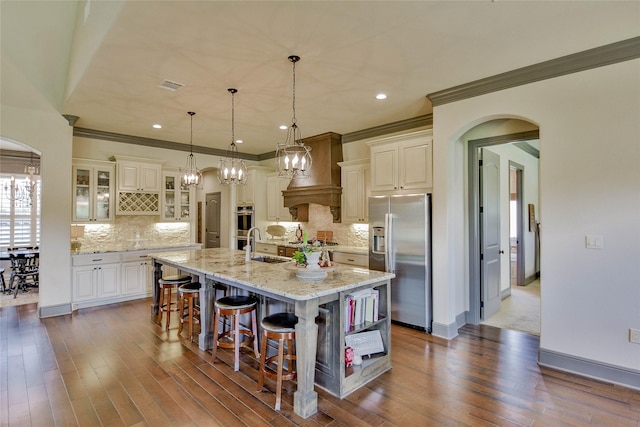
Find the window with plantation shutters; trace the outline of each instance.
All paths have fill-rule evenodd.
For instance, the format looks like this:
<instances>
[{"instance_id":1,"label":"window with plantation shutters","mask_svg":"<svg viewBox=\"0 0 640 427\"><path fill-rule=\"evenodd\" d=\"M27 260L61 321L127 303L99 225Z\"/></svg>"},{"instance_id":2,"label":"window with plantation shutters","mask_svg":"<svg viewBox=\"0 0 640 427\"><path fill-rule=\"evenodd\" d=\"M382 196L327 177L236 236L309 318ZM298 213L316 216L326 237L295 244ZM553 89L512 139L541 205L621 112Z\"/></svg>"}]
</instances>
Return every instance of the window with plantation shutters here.
<instances>
[{"instance_id":1,"label":"window with plantation shutters","mask_svg":"<svg viewBox=\"0 0 640 427\"><path fill-rule=\"evenodd\" d=\"M14 196L12 185L11 175L2 175L0 178L0 189L2 194L0 198L0 248L31 246L40 246L40 199L41 183L39 179L37 180L33 198L32 200L22 200L14 201L10 199ZM27 175L13 174L16 181L23 181Z\"/></svg>"}]
</instances>

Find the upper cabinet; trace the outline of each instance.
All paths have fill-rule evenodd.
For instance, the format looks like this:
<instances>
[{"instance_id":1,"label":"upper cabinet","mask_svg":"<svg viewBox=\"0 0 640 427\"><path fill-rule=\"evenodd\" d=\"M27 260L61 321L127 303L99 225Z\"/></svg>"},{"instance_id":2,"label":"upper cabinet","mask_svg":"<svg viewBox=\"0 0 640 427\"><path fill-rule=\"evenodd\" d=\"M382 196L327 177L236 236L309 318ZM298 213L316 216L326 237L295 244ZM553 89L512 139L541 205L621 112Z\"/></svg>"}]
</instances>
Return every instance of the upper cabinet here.
<instances>
[{"instance_id":1,"label":"upper cabinet","mask_svg":"<svg viewBox=\"0 0 640 427\"><path fill-rule=\"evenodd\" d=\"M73 210L72 214L73 222L84 222L88 223L113 222L113 207L115 175L115 167L113 163L78 159L74 159L72 168L73 180Z\"/></svg>"},{"instance_id":2,"label":"upper cabinet","mask_svg":"<svg viewBox=\"0 0 640 427\"><path fill-rule=\"evenodd\" d=\"M273 172L273 170L264 167L256 166L249 166L247 172L247 180L245 185L237 185L236 202L237 205L254 205L255 210L266 210L266 198L265 194L266 188L266 175Z\"/></svg>"},{"instance_id":3,"label":"upper cabinet","mask_svg":"<svg viewBox=\"0 0 640 427\"><path fill-rule=\"evenodd\" d=\"M371 155L371 191L373 195L395 193L399 194L418 191L430 192L433 185L432 180L432 129L373 140L369 142Z\"/></svg>"},{"instance_id":4,"label":"upper cabinet","mask_svg":"<svg viewBox=\"0 0 640 427\"><path fill-rule=\"evenodd\" d=\"M159 192L161 188L161 164L151 162L147 159L138 161L134 160L121 160L117 158L118 180L118 191L143 192Z\"/></svg>"},{"instance_id":5,"label":"upper cabinet","mask_svg":"<svg viewBox=\"0 0 640 427\"><path fill-rule=\"evenodd\" d=\"M341 168L341 182L343 190L342 195L342 223L368 223L368 198L370 194L370 165L368 160L357 160L338 163Z\"/></svg>"},{"instance_id":6,"label":"upper cabinet","mask_svg":"<svg viewBox=\"0 0 640 427\"><path fill-rule=\"evenodd\" d=\"M192 220L194 209L194 188L182 186L181 175L178 171L163 171L162 178L163 185L161 197L161 219L164 221L180 221L187 222Z\"/></svg>"},{"instance_id":7,"label":"upper cabinet","mask_svg":"<svg viewBox=\"0 0 640 427\"><path fill-rule=\"evenodd\" d=\"M288 208L284 207L284 199L282 191L286 190L289 184L289 180L281 178L276 175L272 175L266 178L267 188L267 220L272 221L291 221L292 218Z\"/></svg>"},{"instance_id":8,"label":"upper cabinet","mask_svg":"<svg viewBox=\"0 0 640 427\"><path fill-rule=\"evenodd\" d=\"M236 185L237 192L236 193L236 205L253 205L255 202L255 198L256 170L247 170L247 177L245 185Z\"/></svg>"},{"instance_id":9,"label":"upper cabinet","mask_svg":"<svg viewBox=\"0 0 640 427\"><path fill-rule=\"evenodd\" d=\"M162 188L162 178L161 161L149 159L144 159L122 156L110 157L117 162L117 184L116 207L116 214L121 215L156 215L160 214L160 192Z\"/></svg>"}]
</instances>

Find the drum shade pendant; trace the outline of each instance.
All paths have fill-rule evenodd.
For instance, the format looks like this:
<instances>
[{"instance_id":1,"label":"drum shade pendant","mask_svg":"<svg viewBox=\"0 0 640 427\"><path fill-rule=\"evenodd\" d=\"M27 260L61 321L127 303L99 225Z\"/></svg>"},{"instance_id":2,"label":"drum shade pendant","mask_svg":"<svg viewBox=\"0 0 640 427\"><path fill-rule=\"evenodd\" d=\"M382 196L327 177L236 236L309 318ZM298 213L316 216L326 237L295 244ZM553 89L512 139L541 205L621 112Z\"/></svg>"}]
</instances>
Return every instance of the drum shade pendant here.
<instances>
[{"instance_id":1,"label":"drum shade pendant","mask_svg":"<svg viewBox=\"0 0 640 427\"><path fill-rule=\"evenodd\" d=\"M187 159L186 167L180 169L182 185L186 187L196 187L202 183L202 173L197 167L196 160L193 154L193 144L192 140L193 132L193 116L197 113L193 112L188 112L191 118L191 127L190 150L190 154Z\"/></svg>"},{"instance_id":2,"label":"drum shade pendant","mask_svg":"<svg viewBox=\"0 0 640 427\"><path fill-rule=\"evenodd\" d=\"M295 72L296 63L300 60L300 57L293 55L288 57L289 61L293 64L293 99L292 108L293 112L292 125L288 128L285 142L277 144L276 151L276 165L279 176L289 178L307 178L312 165L311 148L304 145L299 128L296 122L295 97L296 93L295 91L296 87Z\"/></svg>"},{"instance_id":3,"label":"drum shade pendant","mask_svg":"<svg viewBox=\"0 0 640 427\"><path fill-rule=\"evenodd\" d=\"M231 142L229 148L227 157L221 157L219 163L217 175L220 184L230 185L239 184L246 184L247 176L247 169L244 161L239 158L238 151L235 140L235 92L236 94L238 89L230 88L228 90L231 94L232 104L231 113Z\"/></svg>"}]
</instances>

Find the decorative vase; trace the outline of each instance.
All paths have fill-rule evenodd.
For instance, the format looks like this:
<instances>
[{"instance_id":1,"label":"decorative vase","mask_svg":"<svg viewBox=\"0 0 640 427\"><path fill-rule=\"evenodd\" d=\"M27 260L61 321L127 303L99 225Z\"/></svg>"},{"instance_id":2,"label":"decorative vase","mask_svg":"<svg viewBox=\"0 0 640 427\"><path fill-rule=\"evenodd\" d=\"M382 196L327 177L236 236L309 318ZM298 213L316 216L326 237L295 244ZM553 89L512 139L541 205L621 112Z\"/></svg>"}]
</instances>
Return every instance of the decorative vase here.
<instances>
[{"instance_id":1,"label":"decorative vase","mask_svg":"<svg viewBox=\"0 0 640 427\"><path fill-rule=\"evenodd\" d=\"M320 269L319 261L322 254L322 252L312 252L304 254L306 258L307 264L307 269Z\"/></svg>"}]
</instances>

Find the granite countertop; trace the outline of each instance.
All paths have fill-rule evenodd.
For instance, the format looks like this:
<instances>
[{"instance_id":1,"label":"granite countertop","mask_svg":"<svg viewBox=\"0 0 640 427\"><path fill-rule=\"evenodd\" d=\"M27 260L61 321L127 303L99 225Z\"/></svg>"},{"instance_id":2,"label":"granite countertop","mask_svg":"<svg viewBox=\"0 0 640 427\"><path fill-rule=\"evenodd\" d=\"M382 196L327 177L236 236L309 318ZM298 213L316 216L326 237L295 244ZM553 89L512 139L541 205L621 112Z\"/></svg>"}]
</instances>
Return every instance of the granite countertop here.
<instances>
[{"instance_id":1,"label":"granite countertop","mask_svg":"<svg viewBox=\"0 0 640 427\"><path fill-rule=\"evenodd\" d=\"M304 280L297 277L296 268L293 262L274 264L255 261L245 261L245 251L222 248L151 253L149 255L161 263L165 262L196 274L203 274L213 280L219 280L236 283L247 287L285 297L294 300L306 300L334 294L367 285L371 285L393 278L394 274L371 270L347 265L337 264L327 270L327 277L322 280Z\"/></svg>"},{"instance_id":2,"label":"granite countertop","mask_svg":"<svg viewBox=\"0 0 640 427\"><path fill-rule=\"evenodd\" d=\"M368 246L355 246L341 245L337 245L327 246L326 248L328 251L337 252L359 254L368 254ZM289 241L280 240L276 239L267 239L262 241L258 241L258 243L270 244L279 246L299 248L302 245L299 243L293 243Z\"/></svg>"},{"instance_id":3,"label":"granite countertop","mask_svg":"<svg viewBox=\"0 0 640 427\"><path fill-rule=\"evenodd\" d=\"M199 243L193 243L195 244L179 245L148 245L147 247L135 248L130 247L125 249L120 245L115 244L112 246L106 246L100 250L80 250L78 253L72 252L71 256L80 255L84 255L102 253L131 252L144 251L167 250L182 250L193 249L196 247L200 247L203 245Z\"/></svg>"}]
</instances>

